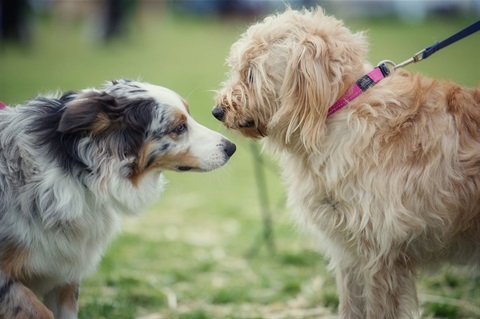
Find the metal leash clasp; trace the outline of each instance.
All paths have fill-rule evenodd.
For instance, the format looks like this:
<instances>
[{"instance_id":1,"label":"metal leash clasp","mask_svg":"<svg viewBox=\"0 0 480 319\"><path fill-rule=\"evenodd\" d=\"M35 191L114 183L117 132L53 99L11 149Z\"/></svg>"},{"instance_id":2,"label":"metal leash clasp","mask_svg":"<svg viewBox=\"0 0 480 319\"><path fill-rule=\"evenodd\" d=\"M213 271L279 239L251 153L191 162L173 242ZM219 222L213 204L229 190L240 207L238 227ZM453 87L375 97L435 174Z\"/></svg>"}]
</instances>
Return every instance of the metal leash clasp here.
<instances>
[{"instance_id":1,"label":"metal leash clasp","mask_svg":"<svg viewBox=\"0 0 480 319\"><path fill-rule=\"evenodd\" d=\"M416 63L422 60L423 60L423 54L425 51L425 49L422 50L418 52L410 58L403 62L398 64L393 68L395 69L406 66L412 63Z\"/></svg>"},{"instance_id":2,"label":"metal leash clasp","mask_svg":"<svg viewBox=\"0 0 480 319\"><path fill-rule=\"evenodd\" d=\"M393 70L404 67L412 63L416 63L422 60L423 60L423 54L425 51L425 49L422 50L418 52L410 58L398 64L395 64L393 61L389 60L384 60L378 63L378 66L382 65L380 64L385 64L390 66L394 69Z\"/></svg>"}]
</instances>

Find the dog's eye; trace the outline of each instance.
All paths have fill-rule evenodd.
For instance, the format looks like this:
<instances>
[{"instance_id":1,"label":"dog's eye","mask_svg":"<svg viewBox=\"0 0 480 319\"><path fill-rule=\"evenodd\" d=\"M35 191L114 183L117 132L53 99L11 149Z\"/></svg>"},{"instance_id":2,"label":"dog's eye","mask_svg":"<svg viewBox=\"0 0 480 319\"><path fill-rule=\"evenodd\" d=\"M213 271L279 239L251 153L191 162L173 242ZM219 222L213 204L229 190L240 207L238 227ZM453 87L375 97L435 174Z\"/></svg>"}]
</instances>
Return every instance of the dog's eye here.
<instances>
[{"instance_id":1,"label":"dog's eye","mask_svg":"<svg viewBox=\"0 0 480 319\"><path fill-rule=\"evenodd\" d=\"M174 128L174 130L172 132L178 135L179 135L185 132L187 128L186 123L183 123Z\"/></svg>"},{"instance_id":2,"label":"dog's eye","mask_svg":"<svg viewBox=\"0 0 480 319\"><path fill-rule=\"evenodd\" d=\"M248 128L253 127L255 126L255 122L251 120L252 121L248 121L244 123L240 124L239 125L240 128Z\"/></svg>"}]
</instances>

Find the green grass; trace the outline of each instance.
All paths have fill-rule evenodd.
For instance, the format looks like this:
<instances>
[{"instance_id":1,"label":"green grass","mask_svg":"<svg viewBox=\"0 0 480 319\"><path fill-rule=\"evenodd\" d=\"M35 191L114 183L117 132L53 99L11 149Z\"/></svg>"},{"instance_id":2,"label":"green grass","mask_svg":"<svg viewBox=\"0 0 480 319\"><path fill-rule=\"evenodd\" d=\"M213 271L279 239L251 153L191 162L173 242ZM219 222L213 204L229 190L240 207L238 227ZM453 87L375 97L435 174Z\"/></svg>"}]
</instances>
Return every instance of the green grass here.
<instances>
[{"instance_id":1,"label":"green grass","mask_svg":"<svg viewBox=\"0 0 480 319\"><path fill-rule=\"evenodd\" d=\"M285 195L275 162L265 155L268 192L274 215L274 235L276 252L271 254L261 240L262 224L250 142L228 132L209 114L213 104L213 89L218 88L227 70L223 63L230 46L248 24L244 21L191 20L170 15L158 16L146 14L136 22L132 32L125 40L105 45L92 41L87 35L93 29L77 22L61 25L53 19L39 22L33 45L28 49L3 43L0 55L0 100L9 104L21 103L39 93L98 86L107 80L121 77L138 78L176 90L188 100L192 114L199 122L228 136L237 144L238 150L227 167L209 174L167 173L169 184L157 203L135 218L126 218L123 231L110 246L97 272L82 283L80 318L171 318L194 319L217 318L310 318L326 316L335 312L338 304L333 276L326 271L326 261L317 253L312 239L296 230L284 206ZM387 58L399 63L419 50L451 34L471 21L465 20L434 20L418 25L406 25L396 21L348 21L354 31L367 29L371 45L370 61L374 63ZM469 274L446 269L420 278L418 282L420 297L426 315L441 318L479 317L477 302L480 298L480 282ZM480 83L480 42L477 34L408 69L472 86ZM253 248L258 248L258 255L246 257Z\"/></svg>"}]
</instances>

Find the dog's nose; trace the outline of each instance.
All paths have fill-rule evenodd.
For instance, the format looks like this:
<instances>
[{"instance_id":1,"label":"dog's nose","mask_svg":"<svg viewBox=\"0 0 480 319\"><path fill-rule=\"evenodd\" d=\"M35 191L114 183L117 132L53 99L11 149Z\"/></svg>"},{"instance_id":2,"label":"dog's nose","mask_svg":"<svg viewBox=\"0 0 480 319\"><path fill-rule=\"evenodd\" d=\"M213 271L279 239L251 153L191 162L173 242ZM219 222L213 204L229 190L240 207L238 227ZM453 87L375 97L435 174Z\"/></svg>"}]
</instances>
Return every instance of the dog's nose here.
<instances>
[{"instance_id":1,"label":"dog's nose","mask_svg":"<svg viewBox=\"0 0 480 319\"><path fill-rule=\"evenodd\" d=\"M227 140L225 140L225 142L224 151L227 156L230 157L235 153L236 149L236 145L233 143Z\"/></svg>"},{"instance_id":2,"label":"dog's nose","mask_svg":"<svg viewBox=\"0 0 480 319\"><path fill-rule=\"evenodd\" d=\"M212 111L212 115L217 119L220 121L223 121L225 115L225 111L224 111L223 107L216 105Z\"/></svg>"}]
</instances>

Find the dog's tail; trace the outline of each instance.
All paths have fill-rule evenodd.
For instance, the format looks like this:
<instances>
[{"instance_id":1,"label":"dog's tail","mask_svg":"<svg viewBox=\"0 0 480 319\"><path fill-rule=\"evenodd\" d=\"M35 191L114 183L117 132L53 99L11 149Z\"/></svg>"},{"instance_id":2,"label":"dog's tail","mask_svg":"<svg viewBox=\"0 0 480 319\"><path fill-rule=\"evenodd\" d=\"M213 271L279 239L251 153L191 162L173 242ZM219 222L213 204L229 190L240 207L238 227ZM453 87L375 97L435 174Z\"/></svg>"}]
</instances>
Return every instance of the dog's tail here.
<instances>
[{"instance_id":1,"label":"dog's tail","mask_svg":"<svg viewBox=\"0 0 480 319\"><path fill-rule=\"evenodd\" d=\"M29 318L42 319L54 319L52 312L45 307L31 290L29 289L20 282L8 277L0 269L0 318L19 319Z\"/></svg>"}]
</instances>

